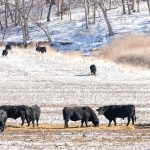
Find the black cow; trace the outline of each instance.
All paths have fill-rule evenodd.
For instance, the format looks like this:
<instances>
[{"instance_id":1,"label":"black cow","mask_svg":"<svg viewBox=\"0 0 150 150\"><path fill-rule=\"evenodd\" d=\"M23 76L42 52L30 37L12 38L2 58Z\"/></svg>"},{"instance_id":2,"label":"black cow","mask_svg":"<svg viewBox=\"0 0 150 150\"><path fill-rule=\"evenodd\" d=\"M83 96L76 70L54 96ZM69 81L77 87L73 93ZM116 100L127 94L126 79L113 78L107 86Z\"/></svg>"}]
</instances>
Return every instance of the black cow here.
<instances>
[{"instance_id":1,"label":"black cow","mask_svg":"<svg viewBox=\"0 0 150 150\"><path fill-rule=\"evenodd\" d=\"M35 119L38 127L39 117L40 119L41 110L39 106L37 105L35 105L31 107L27 110L28 119L29 117L29 122L33 121L32 122L34 128L34 125ZM30 126L30 123L29 124Z\"/></svg>"},{"instance_id":2,"label":"black cow","mask_svg":"<svg viewBox=\"0 0 150 150\"><path fill-rule=\"evenodd\" d=\"M42 53L46 53L46 47L42 47L38 46L36 47L36 51Z\"/></svg>"},{"instance_id":3,"label":"black cow","mask_svg":"<svg viewBox=\"0 0 150 150\"><path fill-rule=\"evenodd\" d=\"M108 125L109 127L113 119L114 123L115 127L116 125L116 118L121 118L123 119L127 117L128 119L127 126L129 125L131 118L132 120L132 124L134 125L135 120L136 122L135 106L133 105L109 105L111 106L107 106L101 107L97 109L98 113L99 114L104 115L109 121L109 125Z\"/></svg>"},{"instance_id":4,"label":"black cow","mask_svg":"<svg viewBox=\"0 0 150 150\"><path fill-rule=\"evenodd\" d=\"M3 133L6 122L7 118L7 114L4 110L0 110L0 129Z\"/></svg>"},{"instance_id":5,"label":"black cow","mask_svg":"<svg viewBox=\"0 0 150 150\"><path fill-rule=\"evenodd\" d=\"M8 55L8 51L6 49L2 51L2 55L3 57Z\"/></svg>"},{"instance_id":6,"label":"black cow","mask_svg":"<svg viewBox=\"0 0 150 150\"><path fill-rule=\"evenodd\" d=\"M25 120L25 118L28 124L29 127L29 119L26 112L28 111L26 110L30 108L29 107L25 105L19 105L15 106L9 105L2 105L1 107L0 105L0 109L4 109L2 110L6 111L7 114L7 118L11 118L16 119L20 117L21 117L22 122L21 125L22 127L23 125Z\"/></svg>"},{"instance_id":7,"label":"black cow","mask_svg":"<svg viewBox=\"0 0 150 150\"><path fill-rule=\"evenodd\" d=\"M99 120L96 115L94 111L89 107L85 106L87 107L64 107L63 110L64 127L65 128L69 127L68 126L68 123L69 119L73 121L76 121L81 120L81 127L83 127L83 123L85 122L87 128L88 124L87 125L88 121L93 121L91 122L95 125L93 126L98 126L99 124Z\"/></svg>"},{"instance_id":8,"label":"black cow","mask_svg":"<svg viewBox=\"0 0 150 150\"><path fill-rule=\"evenodd\" d=\"M6 50L11 50L11 45L9 44L8 43L5 47Z\"/></svg>"},{"instance_id":9,"label":"black cow","mask_svg":"<svg viewBox=\"0 0 150 150\"><path fill-rule=\"evenodd\" d=\"M96 75L96 66L94 64L90 66L91 75L94 74L92 75Z\"/></svg>"}]
</instances>

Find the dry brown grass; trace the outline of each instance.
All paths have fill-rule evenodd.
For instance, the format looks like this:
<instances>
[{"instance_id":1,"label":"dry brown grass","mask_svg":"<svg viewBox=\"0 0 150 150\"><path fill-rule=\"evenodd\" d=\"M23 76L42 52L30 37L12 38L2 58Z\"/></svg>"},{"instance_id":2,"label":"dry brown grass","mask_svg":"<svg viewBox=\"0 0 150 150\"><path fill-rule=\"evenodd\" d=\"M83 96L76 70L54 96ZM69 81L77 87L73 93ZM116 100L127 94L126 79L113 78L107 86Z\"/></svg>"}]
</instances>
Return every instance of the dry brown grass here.
<instances>
[{"instance_id":1,"label":"dry brown grass","mask_svg":"<svg viewBox=\"0 0 150 150\"><path fill-rule=\"evenodd\" d=\"M122 39L117 38L110 44L106 46L106 47L95 52L93 54L95 57L108 59L114 61L118 63L127 64L136 66L149 67L150 67L150 37L143 36L137 35L130 35L124 38L120 38Z\"/></svg>"},{"instance_id":2,"label":"dry brown grass","mask_svg":"<svg viewBox=\"0 0 150 150\"><path fill-rule=\"evenodd\" d=\"M107 130L117 130L115 131L122 130L134 130L138 129L138 125L137 127L135 126L129 125L128 128L125 124L123 125L119 125L115 126L113 125L110 127L109 127L106 125L101 125L97 127L90 126L88 127L82 127L82 129L78 123L78 126L74 124L70 124L69 127L70 128L65 128L64 130L64 125L60 124L47 124L43 123L45 124L41 124L37 127L38 126L32 127L32 124L30 127L26 126L22 126L15 124L17 125L7 125L6 131L7 130L35 130L33 131L40 130L58 130L73 131L92 131ZM142 128L141 125L140 127Z\"/></svg>"}]
</instances>

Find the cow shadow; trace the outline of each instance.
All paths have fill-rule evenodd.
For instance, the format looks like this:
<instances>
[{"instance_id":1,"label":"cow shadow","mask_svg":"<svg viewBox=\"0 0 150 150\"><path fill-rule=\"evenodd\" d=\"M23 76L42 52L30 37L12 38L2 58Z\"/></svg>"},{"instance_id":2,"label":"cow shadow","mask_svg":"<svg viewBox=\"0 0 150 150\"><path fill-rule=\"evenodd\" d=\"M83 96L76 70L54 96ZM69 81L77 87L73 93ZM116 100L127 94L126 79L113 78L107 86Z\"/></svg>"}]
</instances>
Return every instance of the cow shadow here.
<instances>
[{"instance_id":1,"label":"cow shadow","mask_svg":"<svg viewBox=\"0 0 150 150\"><path fill-rule=\"evenodd\" d=\"M54 127L50 129L53 129L58 130L56 129L61 130L66 130L69 129L67 130L74 129L85 129L93 126L84 127L86 126L83 127L79 126L69 126L68 128L60 127L61 128Z\"/></svg>"},{"instance_id":2,"label":"cow shadow","mask_svg":"<svg viewBox=\"0 0 150 150\"><path fill-rule=\"evenodd\" d=\"M150 123L148 124L137 124L136 123L135 128L140 129L150 129Z\"/></svg>"},{"instance_id":3,"label":"cow shadow","mask_svg":"<svg viewBox=\"0 0 150 150\"><path fill-rule=\"evenodd\" d=\"M77 74L73 76L83 77L86 76L90 76L92 74Z\"/></svg>"}]
</instances>

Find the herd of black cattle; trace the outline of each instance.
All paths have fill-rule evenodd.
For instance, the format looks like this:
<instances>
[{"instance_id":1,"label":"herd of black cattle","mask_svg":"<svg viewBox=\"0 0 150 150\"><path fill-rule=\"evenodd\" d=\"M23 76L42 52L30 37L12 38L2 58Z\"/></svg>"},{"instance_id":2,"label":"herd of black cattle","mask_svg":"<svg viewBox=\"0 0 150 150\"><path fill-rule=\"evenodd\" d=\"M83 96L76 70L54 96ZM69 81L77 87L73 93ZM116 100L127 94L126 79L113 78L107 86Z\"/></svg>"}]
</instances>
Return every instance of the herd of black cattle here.
<instances>
[{"instance_id":1,"label":"herd of black cattle","mask_svg":"<svg viewBox=\"0 0 150 150\"><path fill-rule=\"evenodd\" d=\"M9 105L2 105L4 106L0 106L0 130L3 131L4 131L4 129L7 119L10 118L16 119L21 117L22 122L21 125L23 126L25 121L25 119L29 127L30 125L31 121L34 128L35 124L35 120L37 124L38 127L39 117L40 119L41 110L39 106L37 105L31 106L31 107L24 105L13 106ZM69 120L76 121L81 120L81 127L83 127L84 122L87 127L88 125L88 121L92 122L94 126L98 126L99 124L99 120L93 109L87 106L83 107L64 107L63 110L64 128L67 128L68 126L68 122ZM103 115L109 120L109 125L107 126L110 126L112 121L114 121L114 125L116 125L116 118L122 118L122 119L126 118L128 119L127 126L129 125L131 119L133 126L136 119L135 110L135 106L133 105L109 105L111 106L107 106L101 107L97 109L98 113L98 114ZM11 50L11 45L9 44L5 46L5 50L2 51L2 56L7 56L8 54L8 50ZM42 53L46 53L46 47L42 47L37 44L36 47L36 51ZM90 66L91 75L96 75L96 67L94 64Z\"/></svg>"},{"instance_id":2,"label":"herd of black cattle","mask_svg":"<svg viewBox=\"0 0 150 150\"><path fill-rule=\"evenodd\" d=\"M13 49L12 48L12 44L8 44L4 47L6 48L2 51L2 55L3 57L8 55L9 50ZM39 44L41 43L37 43L36 46L36 51L40 53L46 53L46 47L43 46L43 47ZM26 44L22 47L26 48L27 46L27 44Z\"/></svg>"},{"instance_id":3,"label":"herd of black cattle","mask_svg":"<svg viewBox=\"0 0 150 150\"><path fill-rule=\"evenodd\" d=\"M0 130L3 131L4 131L5 125L8 118L11 118L16 119L21 117L22 122L21 125L22 126L24 125L25 119L29 127L30 125L31 121L34 128L35 124L35 120L38 127L39 117L40 119L41 110L39 106L37 105L31 106L31 107L24 105L18 105L14 106L10 105L3 105L1 106L0 107ZM69 120L76 121L81 120L81 127L83 127L84 122L87 128L88 125L88 122L92 122L94 126L98 126L99 124L99 120L94 110L87 106L83 107L64 107L63 110L64 128L68 128L68 124ZM133 105L110 105L108 106L104 106L97 109L98 113L98 114L103 115L109 120L109 125L107 126L110 126L112 121L114 121L114 125L116 126L116 118L122 118L122 119L126 118L128 119L127 126L129 125L131 119L133 126L136 119L135 110L135 106Z\"/></svg>"}]
</instances>

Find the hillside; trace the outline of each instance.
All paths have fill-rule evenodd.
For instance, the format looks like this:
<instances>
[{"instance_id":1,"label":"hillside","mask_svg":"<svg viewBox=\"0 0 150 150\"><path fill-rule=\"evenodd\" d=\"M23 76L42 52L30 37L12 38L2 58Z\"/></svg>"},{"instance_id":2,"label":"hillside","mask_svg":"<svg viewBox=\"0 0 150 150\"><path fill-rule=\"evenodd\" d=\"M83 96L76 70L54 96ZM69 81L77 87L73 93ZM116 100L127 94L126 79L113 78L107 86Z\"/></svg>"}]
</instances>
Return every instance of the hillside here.
<instances>
[{"instance_id":1,"label":"hillside","mask_svg":"<svg viewBox=\"0 0 150 150\"><path fill-rule=\"evenodd\" d=\"M90 23L89 28L90 29L86 29L85 24L85 20L84 7L81 5L74 6L73 4L71 5L72 9L72 13L71 17L72 19L70 22L70 18L67 13L63 16L63 20L56 15L56 8L55 4L52 8L51 17L51 22L46 22L47 13L48 11L48 7L44 6L42 19L37 21L50 35L51 39L51 45L55 48L62 51L80 51L86 53L95 49L100 48L104 46L108 43L112 41L117 37L123 37L131 34L144 35L149 35L150 31L150 19L146 1L141 1L140 6L140 12L135 12L130 15L127 14L123 15L122 13L122 9L121 5L117 3L116 9L108 10L108 17L110 21L113 31L115 35L111 37L108 36L108 31L106 23L102 14L102 12L96 12L96 23L94 24ZM19 25L15 27L12 23L6 30L4 41L5 43L10 42L23 42L22 29ZM29 21L29 26L28 28L30 37L27 42L47 41L47 38L45 34L42 29L37 26L30 18ZM40 12L36 6L31 12L31 16L35 16ZM5 32L2 30L0 33L0 39L2 40Z\"/></svg>"}]
</instances>

